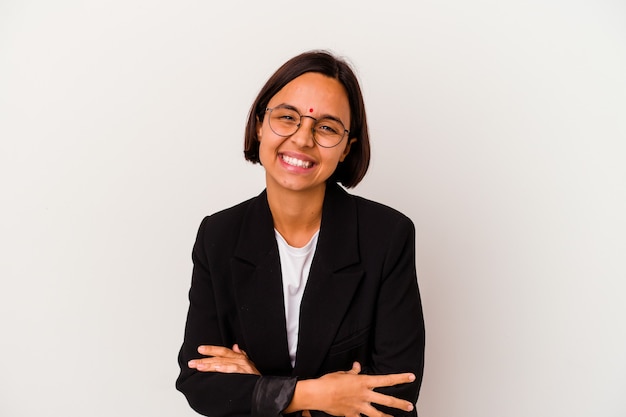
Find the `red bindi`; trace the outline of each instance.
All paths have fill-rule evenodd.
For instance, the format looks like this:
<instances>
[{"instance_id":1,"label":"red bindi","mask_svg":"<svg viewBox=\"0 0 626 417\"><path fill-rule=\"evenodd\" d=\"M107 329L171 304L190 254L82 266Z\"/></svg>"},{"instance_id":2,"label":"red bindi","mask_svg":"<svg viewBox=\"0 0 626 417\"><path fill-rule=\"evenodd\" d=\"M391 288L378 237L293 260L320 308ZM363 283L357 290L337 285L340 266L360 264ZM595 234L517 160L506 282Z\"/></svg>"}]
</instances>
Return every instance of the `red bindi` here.
<instances>
[{"instance_id":1,"label":"red bindi","mask_svg":"<svg viewBox=\"0 0 626 417\"><path fill-rule=\"evenodd\" d=\"M312 107L311 109L310 107L309 112L312 113L314 109Z\"/></svg>"}]
</instances>

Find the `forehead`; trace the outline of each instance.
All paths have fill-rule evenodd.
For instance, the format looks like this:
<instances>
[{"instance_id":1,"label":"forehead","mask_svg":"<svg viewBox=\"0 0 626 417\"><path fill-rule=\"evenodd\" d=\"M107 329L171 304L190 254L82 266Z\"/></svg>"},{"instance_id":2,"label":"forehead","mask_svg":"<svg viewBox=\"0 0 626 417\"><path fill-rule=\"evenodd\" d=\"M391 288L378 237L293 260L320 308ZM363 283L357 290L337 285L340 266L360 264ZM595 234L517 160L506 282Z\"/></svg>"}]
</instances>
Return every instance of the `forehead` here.
<instances>
[{"instance_id":1,"label":"forehead","mask_svg":"<svg viewBox=\"0 0 626 417\"><path fill-rule=\"evenodd\" d=\"M294 79L283 87L277 94L273 96L268 105L271 107L281 104L288 104L297 108L302 112L312 109L314 114L331 114L348 121L350 113L349 102L346 91L342 84L337 80L319 73L306 73Z\"/></svg>"}]
</instances>

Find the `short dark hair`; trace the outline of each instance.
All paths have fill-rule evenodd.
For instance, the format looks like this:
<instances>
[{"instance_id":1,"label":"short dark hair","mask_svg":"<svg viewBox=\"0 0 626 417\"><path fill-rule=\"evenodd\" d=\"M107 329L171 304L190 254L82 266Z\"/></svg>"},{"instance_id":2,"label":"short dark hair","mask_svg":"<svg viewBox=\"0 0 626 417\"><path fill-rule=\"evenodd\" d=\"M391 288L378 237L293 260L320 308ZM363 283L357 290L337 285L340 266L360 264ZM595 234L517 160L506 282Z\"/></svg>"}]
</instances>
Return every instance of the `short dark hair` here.
<instances>
[{"instance_id":1,"label":"short dark hair","mask_svg":"<svg viewBox=\"0 0 626 417\"><path fill-rule=\"evenodd\" d=\"M362 93L355 73L346 61L333 55L327 51L321 50L315 50L300 54L284 63L268 80L259 93L250 109L245 132L244 151L245 159L254 163L260 163L259 156L259 142L257 136L257 121L262 122L269 102L285 85L301 75L312 72L319 73L338 80L344 87L348 97L350 109L350 130L349 139L356 138L343 162L339 164L329 180L339 182L347 188L355 187L363 178L368 170L370 159L370 145L365 108Z\"/></svg>"}]
</instances>

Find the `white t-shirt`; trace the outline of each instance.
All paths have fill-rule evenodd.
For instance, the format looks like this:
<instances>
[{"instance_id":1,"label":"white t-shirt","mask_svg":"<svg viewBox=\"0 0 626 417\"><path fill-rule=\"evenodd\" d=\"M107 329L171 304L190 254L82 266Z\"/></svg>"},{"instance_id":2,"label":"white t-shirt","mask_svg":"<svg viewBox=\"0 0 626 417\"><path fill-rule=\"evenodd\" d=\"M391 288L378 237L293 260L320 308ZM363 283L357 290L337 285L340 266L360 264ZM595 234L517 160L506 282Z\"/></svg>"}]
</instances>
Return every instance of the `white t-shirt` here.
<instances>
[{"instance_id":1,"label":"white t-shirt","mask_svg":"<svg viewBox=\"0 0 626 417\"><path fill-rule=\"evenodd\" d=\"M310 269L318 239L319 229L304 247L298 248L289 245L276 229L275 231L276 240L278 245L281 267L285 310L289 352L292 366L295 366L298 341L300 308L301 301L308 278Z\"/></svg>"}]
</instances>

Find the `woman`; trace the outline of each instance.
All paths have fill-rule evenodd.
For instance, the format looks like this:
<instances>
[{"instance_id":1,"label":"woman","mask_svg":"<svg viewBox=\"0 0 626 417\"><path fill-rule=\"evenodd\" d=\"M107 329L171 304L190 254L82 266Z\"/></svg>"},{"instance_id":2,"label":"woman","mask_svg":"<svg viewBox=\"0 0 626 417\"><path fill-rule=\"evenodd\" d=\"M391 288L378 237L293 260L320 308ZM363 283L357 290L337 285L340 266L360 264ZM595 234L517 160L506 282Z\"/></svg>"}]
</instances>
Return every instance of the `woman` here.
<instances>
[{"instance_id":1,"label":"woman","mask_svg":"<svg viewBox=\"0 0 626 417\"><path fill-rule=\"evenodd\" d=\"M365 111L359 84L350 66L325 51L311 51L292 58L272 75L260 92L251 109L245 135L245 158L265 168L266 189L257 197L203 219L193 251L194 266L185 336L179 357L180 373L176 385L198 413L214 416L276 416L284 414L360 416L416 415L415 407L423 370L424 336L423 318L416 279L413 224L407 217L390 208L346 193L337 183L349 188L358 184L368 170L370 149Z\"/></svg>"}]
</instances>

